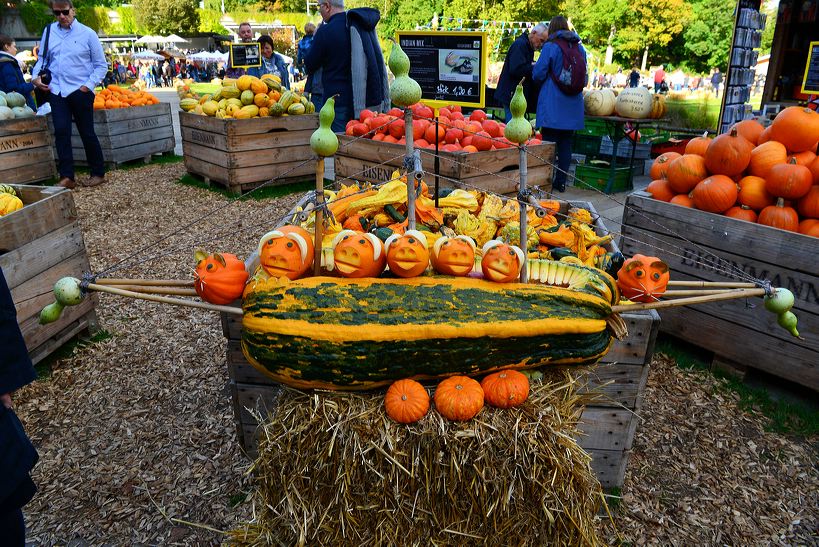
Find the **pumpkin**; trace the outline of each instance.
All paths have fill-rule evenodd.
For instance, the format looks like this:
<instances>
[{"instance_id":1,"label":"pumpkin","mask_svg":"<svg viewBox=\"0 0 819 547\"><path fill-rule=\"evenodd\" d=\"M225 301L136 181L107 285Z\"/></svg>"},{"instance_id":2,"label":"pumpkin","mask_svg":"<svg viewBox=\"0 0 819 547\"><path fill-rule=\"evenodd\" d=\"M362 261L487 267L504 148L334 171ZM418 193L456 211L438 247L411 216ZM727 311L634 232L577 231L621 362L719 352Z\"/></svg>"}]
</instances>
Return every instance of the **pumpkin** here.
<instances>
[{"instance_id":1,"label":"pumpkin","mask_svg":"<svg viewBox=\"0 0 819 547\"><path fill-rule=\"evenodd\" d=\"M712 175L697 184L691 194L695 207L701 210L714 213L722 213L726 211L736 203L738 192L736 183L730 178L724 175Z\"/></svg>"},{"instance_id":2,"label":"pumpkin","mask_svg":"<svg viewBox=\"0 0 819 547\"><path fill-rule=\"evenodd\" d=\"M666 152L666 153L659 155L654 161L651 167L649 175L652 180L663 179L667 178L667 170L671 161L681 156L681 154L674 152Z\"/></svg>"},{"instance_id":3,"label":"pumpkin","mask_svg":"<svg viewBox=\"0 0 819 547\"><path fill-rule=\"evenodd\" d=\"M676 195L675 191L670 187L670 183L665 179L661 179L657 180L653 180L645 189L651 194L653 198L661 201L668 202Z\"/></svg>"},{"instance_id":4,"label":"pumpkin","mask_svg":"<svg viewBox=\"0 0 819 547\"><path fill-rule=\"evenodd\" d=\"M752 209L744 205L734 206L727 210L724 214L725 216L754 223L757 221L758 216L756 212Z\"/></svg>"},{"instance_id":5,"label":"pumpkin","mask_svg":"<svg viewBox=\"0 0 819 547\"><path fill-rule=\"evenodd\" d=\"M386 265L386 255L381 241L375 234L356 232L349 230L343 230L334 237L332 244L334 260L334 267L342 277L353 278L376 277L382 273Z\"/></svg>"},{"instance_id":6,"label":"pumpkin","mask_svg":"<svg viewBox=\"0 0 819 547\"><path fill-rule=\"evenodd\" d=\"M754 147L749 141L738 135L737 130L733 128L730 132L720 135L712 140L706 151L705 160L706 167L710 173L729 176L735 176L741 174L747 167L751 158L751 153Z\"/></svg>"},{"instance_id":7,"label":"pumpkin","mask_svg":"<svg viewBox=\"0 0 819 547\"><path fill-rule=\"evenodd\" d=\"M628 118L640 119L649 117L652 111L653 103L652 95L646 87L636 87L623 89L617 96L615 100L615 111L620 116Z\"/></svg>"},{"instance_id":8,"label":"pumpkin","mask_svg":"<svg viewBox=\"0 0 819 547\"><path fill-rule=\"evenodd\" d=\"M666 290L670 275L669 268L667 264L657 257L652 257L636 254L624 262L617 274L617 284L623 297L636 302L656 302Z\"/></svg>"},{"instance_id":9,"label":"pumpkin","mask_svg":"<svg viewBox=\"0 0 819 547\"><path fill-rule=\"evenodd\" d=\"M794 106L783 109L777 116L771 126L771 138L785 145L788 150L795 153L811 149L819 139L819 113L805 107Z\"/></svg>"},{"instance_id":10,"label":"pumpkin","mask_svg":"<svg viewBox=\"0 0 819 547\"><path fill-rule=\"evenodd\" d=\"M760 135L757 143L758 145L763 144L772 140L771 133L772 135L772 126L767 126Z\"/></svg>"},{"instance_id":11,"label":"pumpkin","mask_svg":"<svg viewBox=\"0 0 819 547\"><path fill-rule=\"evenodd\" d=\"M803 152L792 154L790 158L794 159L798 165L810 166L817 156L812 150L808 150Z\"/></svg>"},{"instance_id":12,"label":"pumpkin","mask_svg":"<svg viewBox=\"0 0 819 547\"><path fill-rule=\"evenodd\" d=\"M524 253L519 247L507 244L497 240L490 240L483 247L482 252L481 269L485 278L498 283L508 283L514 281L518 276L522 268L525 257Z\"/></svg>"},{"instance_id":13,"label":"pumpkin","mask_svg":"<svg viewBox=\"0 0 819 547\"><path fill-rule=\"evenodd\" d=\"M436 408L441 415L450 421L467 421L473 418L484 406L484 393L480 384L475 380L466 376L453 376L440 382L435 390L434 399Z\"/></svg>"},{"instance_id":14,"label":"pumpkin","mask_svg":"<svg viewBox=\"0 0 819 547\"><path fill-rule=\"evenodd\" d=\"M585 94L584 99L584 107L587 114L594 116L609 116L613 114L615 110L615 95L610 89L592 90Z\"/></svg>"},{"instance_id":15,"label":"pumpkin","mask_svg":"<svg viewBox=\"0 0 819 547\"><path fill-rule=\"evenodd\" d=\"M810 171L806 166L798 165L793 158L790 163L773 166L766 178L766 190L771 194L775 196L790 200L796 200L802 197L808 193L812 185L812 175Z\"/></svg>"},{"instance_id":16,"label":"pumpkin","mask_svg":"<svg viewBox=\"0 0 819 547\"><path fill-rule=\"evenodd\" d=\"M731 127L731 130L736 130L739 135L747 140L755 146L758 144L759 138L765 128L760 122L755 119L751 119L738 122Z\"/></svg>"},{"instance_id":17,"label":"pumpkin","mask_svg":"<svg viewBox=\"0 0 819 547\"><path fill-rule=\"evenodd\" d=\"M799 223L798 228L798 232L801 234L819 238L819 220L815 219L804 219Z\"/></svg>"},{"instance_id":18,"label":"pumpkin","mask_svg":"<svg viewBox=\"0 0 819 547\"><path fill-rule=\"evenodd\" d=\"M424 273L430 262L427 240L423 233L416 230L407 230L403 235L395 234L388 237L384 244L387 263L391 272L396 275L403 278L416 277Z\"/></svg>"},{"instance_id":19,"label":"pumpkin","mask_svg":"<svg viewBox=\"0 0 819 547\"><path fill-rule=\"evenodd\" d=\"M686 194L690 192L697 184L708 176L707 170L704 157L694 154L685 154L674 160L670 163L667 172L667 178L672 189L677 193Z\"/></svg>"},{"instance_id":20,"label":"pumpkin","mask_svg":"<svg viewBox=\"0 0 819 547\"><path fill-rule=\"evenodd\" d=\"M11 213L23 208L24 204L20 198L13 194L3 192L5 193L0 193L0 217Z\"/></svg>"},{"instance_id":21,"label":"pumpkin","mask_svg":"<svg viewBox=\"0 0 819 547\"><path fill-rule=\"evenodd\" d=\"M431 256L431 261L434 269L439 273L454 276L466 276L474 269L476 247L474 241L469 236L459 235L453 238L444 236L437 239L434 244Z\"/></svg>"},{"instance_id":22,"label":"pumpkin","mask_svg":"<svg viewBox=\"0 0 819 547\"><path fill-rule=\"evenodd\" d=\"M702 156L704 157L712 139L708 137L706 132L703 136L692 138L686 145L685 150L685 154L690 154Z\"/></svg>"},{"instance_id":23,"label":"pumpkin","mask_svg":"<svg viewBox=\"0 0 819 547\"><path fill-rule=\"evenodd\" d=\"M287 225L267 233L259 240L258 251L261 266L271 277L286 277L293 280L303 276L313 264L314 254L313 236L301 227L292 225Z\"/></svg>"},{"instance_id":24,"label":"pumpkin","mask_svg":"<svg viewBox=\"0 0 819 547\"><path fill-rule=\"evenodd\" d=\"M407 424L417 422L427 414L430 406L430 398L428 392L419 382L409 379L403 379L395 382L389 387L385 396L384 404L387 415L398 423Z\"/></svg>"},{"instance_id":25,"label":"pumpkin","mask_svg":"<svg viewBox=\"0 0 819 547\"><path fill-rule=\"evenodd\" d=\"M739 181L739 186L738 201L740 205L744 205L758 212L766 207L775 203L775 197L767 192L765 179L757 176L746 176Z\"/></svg>"},{"instance_id":26,"label":"pumpkin","mask_svg":"<svg viewBox=\"0 0 819 547\"><path fill-rule=\"evenodd\" d=\"M797 203L797 210L801 216L811 219L819 219L819 185L814 185L809 190Z\"/></svg>"},{"instance_id":27,"label":"pumpkin","mask_svg":"<svg viewBox=\"0 0 819 547\"><path fill-rule=\"evenodd\" d=\"M819 156L811 162L811 163L808 167L812 174L813 178L813 184L819 184Z\"/></svg>"},{"instance_id":28,"label":"pumpkin","mask_svg":"<svg viewBox=\"0 0 819 547\"><path fill-rule=\"evenodd\" d=\"M486 376L481 382L481 386L483 390L486 403L497 408L512 408L520 405L527 400L529 394L530 386L527 376L520 372L515 370L503 370Z\"/></svg>"},{"instance_id":29,"label":"pumpkin","mask_svg":"<svg viewBox=\"0 0 819 547\"><path fill-rule=\"evenodd\" d=\"M770 141L756 146L751 153L751 157L748 168L748 174L756 176L765 178L773 166L786 163L788 158L786 149L784 145L776 141Z\"/></svg>"},{"instance_id":30,"label":"pumpkin","mask_svg":"<svg viewBox=\"0 0 819 547\"><path fill-rule=\"evenodd\" d=\"M777 200L775 205L768 206L761 211L758 217L757 223L777 228L794 232L798 230L799 220L796 210L791 207L785 205L784 199L780 197Z\"/></svg>"},{"instance_id":31,"label":"pumpkin","mask_svg":"<svg viewBox=\"0 0 819 547\"><path fill-rule=\"evenodd\" d=\"M687 194L678 194L673 197L669 202L670 203L684 207L693 208L695 207L693 199Z\"/></svg>"},{"instance_id":32,"label":"pumpkin","mask_svg":"<svg viewBox=\"0 0 819 547\"><path fill-rule=\"evenodd\" d=\"M367 219L361 215L356 214L351 216L344 220L342 228L345 229L361 232L367 231L367 227L370 225Z\"/></svg>"},{"instance_id":33,"label":"pumpkin","mask_svg":"<svg viewBox=\"0 0 819 547\"><path fill-rule=\"evenodd\" d=\"M195 256L197 263L195 271L195 290L201 299L212 304L223 305L229 304L241 296L249 276L245 268L245 264L234 255L227 253L215 253L209 255L202 251L196 251Z\"/></svg>"}]
</instances>

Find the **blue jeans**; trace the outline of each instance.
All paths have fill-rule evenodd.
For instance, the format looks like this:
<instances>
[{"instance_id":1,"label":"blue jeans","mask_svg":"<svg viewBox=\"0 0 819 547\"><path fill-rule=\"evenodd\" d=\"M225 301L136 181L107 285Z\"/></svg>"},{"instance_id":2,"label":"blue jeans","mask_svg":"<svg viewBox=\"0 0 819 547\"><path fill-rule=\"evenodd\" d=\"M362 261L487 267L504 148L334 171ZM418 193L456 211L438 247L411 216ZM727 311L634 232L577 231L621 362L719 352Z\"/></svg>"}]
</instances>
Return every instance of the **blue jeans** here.
<instances>
[{"instance_id":1,"label":"blue jeans","mask_svg":"<svg viewBox=\"0 0 819 547\"><path fill-rule=\"evenodd\" d=\"M573 130L569 130L542 128L541 131L543 141L555 142L556 163L556 167L553 171L553 189L561 192L565 191L567 176L571 161L572 149L571 151Z\"/></svg>"},{"instance_id":2,"label":"blue jeans","mask_svg":"<svg viewBox=\"0 0 819 547\"><path fill-rule=\"evenodd\" d=\"M345 132L347 122L352 118L352 108L345 105L341 105L337 100L335 103L335 117L331 128L334 133Z\"/></svg>"},{"instance_id":3,"label":"blue jeans","mask_svg":"<svg viewBox=\"0 0 819 547\"><path fill-rule=\"evenodd\" d=\"M72 117L75 122L85 150L87 162L90 168L91 175L102 177L105 173L103 156L100 144L94 130L93 117L94 113L93 109L94 93L77 90L66 97L50 94L55 141L58 158L58 168L60 177L74 179L74 162L71 142L72 124Z\"/></svg>"},{"instance_id":4,"label":"blue jeans","mask_svg":"<svg viewBox=\"0 0 819 547\"><path fill-rule=\"evenodd\" d=\"M512 118L512 114L510 108L508 104L506 104L505 106L504 104L505 119L505 123L509 123L510 122Z\"/></svg>"}]
</instances>

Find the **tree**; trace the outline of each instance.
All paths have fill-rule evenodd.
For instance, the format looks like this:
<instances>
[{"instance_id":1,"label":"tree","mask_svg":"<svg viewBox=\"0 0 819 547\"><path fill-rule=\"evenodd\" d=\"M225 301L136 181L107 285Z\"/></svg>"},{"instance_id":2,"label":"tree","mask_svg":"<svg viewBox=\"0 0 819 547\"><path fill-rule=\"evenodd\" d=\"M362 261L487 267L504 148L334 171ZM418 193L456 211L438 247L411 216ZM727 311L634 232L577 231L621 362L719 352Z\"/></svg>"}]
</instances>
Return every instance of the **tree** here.
<instances>
[{"instance_id":1,"label":"tree","mask_svg":"<svg viewBox=\"0 0 819 547\"><path fill-rule=\"evenodd\" d=\"M149 33L154 34L187 33L197 32L199 27L198 1L194 0L134 0L133 4L137 26L143 28Z\"/></svg>"},{"instance_id":2,"label":"tree","mask_svg":"<svg viewBox=\"0 0 819 547\"><path fill-rule=\"evenodd\" d=\"M645 70L649 52L653 48L667 46L675 36L683 31L684 24L690 17L691 7L682 0L630 0L625 16L626 24L617 35L615 42L616 46L626 54L633 65L642 53L641 69ZM666 62L666 58L659 61Z\"/></svg>"},{"instance_id":3,"label":"tree","mask_svg":"<svg viewBox=\"0 0 819 547\"><path fill-rule=\"evenodd\" d=\"M619 29L626 25L626 16L628 9L628 0L568 0L564 6L565 12L575 14L582 14L582 17L572 18L572 21L585 44L601 49L606 48L604 64L611 64L613 59L615 40Z\"/></svg>"},{"instance_id":4,"label":"tree","mask_svg":"<svg viewBox=\"0 0 819 547\"><path fill-rule=\"evenodd\" d=\"M690 67L700 72L709 72L712 67L719 67L723 72L727 68L727 64L733 27L735 3L720 0L690 0L692 5L692 16L683 35L685 39L686 60Z\"/></svg>"}]
</instances>

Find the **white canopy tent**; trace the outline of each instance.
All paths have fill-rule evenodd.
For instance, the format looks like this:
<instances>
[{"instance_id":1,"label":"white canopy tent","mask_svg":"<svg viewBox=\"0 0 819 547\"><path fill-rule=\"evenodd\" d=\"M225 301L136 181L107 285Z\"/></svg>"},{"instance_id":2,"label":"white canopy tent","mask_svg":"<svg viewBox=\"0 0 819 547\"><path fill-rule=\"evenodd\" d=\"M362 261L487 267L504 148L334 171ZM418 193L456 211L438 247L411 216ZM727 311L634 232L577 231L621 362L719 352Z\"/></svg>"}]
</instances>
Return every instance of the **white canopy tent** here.
<instances>
[{"instance_id":1,"label":"white canopy tent","mask_svg":"<svg viewBox=\"0 0 819 547\"><path fill-rule=\"evenodd\" d=\"M227 62L229 55L226 53L213 52L208 52L204 51L185 56L187 61L204 62Z\"/></svg>"},{"instance_id":2,"label":"white canopy tent","mask_svg":"<svg viewBox=\"0 0 819 547\"><path fill-rule=\"evenodd\" d=\"M168 36L163 38L162 39L162 43L188 43L189 41L175 34L172 34Z\"/></svg>"},{"instance_id":3,"label":"white canopy tent","mask_svg":"<svg viewBox=\"0 0 819 547\"><path fill-rule=\"evenodd\" d=\"M131 55L133 59L142 60L162 60L166 59L163 56L150 51L141 51Z\"/></svg>"},{"instance_id":4,"label":"white canopy tent","mask_svg":"<svg viewBox=\"0 0 819 547\"><path fill-rule=\"evenodd\" d=\"M144 35L134 42L136 44L157 44L164 43L166 39L161 36L149 35Z\"/></svg>"}]
</instances>

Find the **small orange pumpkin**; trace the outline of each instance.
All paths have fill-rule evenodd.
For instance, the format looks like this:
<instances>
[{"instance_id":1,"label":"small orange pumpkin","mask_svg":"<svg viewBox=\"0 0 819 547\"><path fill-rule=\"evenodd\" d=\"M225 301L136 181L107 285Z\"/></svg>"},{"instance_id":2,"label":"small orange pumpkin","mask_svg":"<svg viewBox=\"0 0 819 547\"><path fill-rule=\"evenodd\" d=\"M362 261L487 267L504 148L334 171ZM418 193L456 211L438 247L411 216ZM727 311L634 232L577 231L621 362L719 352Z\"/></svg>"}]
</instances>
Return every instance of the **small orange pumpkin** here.
<instances>
[{"instance_id":1,"label":"small orange pumpkin","mask_svg":"<svg viewBox=\"0 0 819 547\"><path fill-rule=\"evenodd\" d=\"M776 141L768 141L760 144L751 151L751 159L748 166L748 174L760 177L766 177L773 166L786 163L788 158L787 155L787 150L784 145Z\"/></svg>"},{"instance_id":2,"label":"small orange pumpkin","mask_svg":"<svg viewBox=\"0 0 819 547\"><path fill-rule=\"evenodd\" d=\"M734 206L727 210L724 214L725 216L753 223L756 223L758 217L756 212L748 206L742 205Z\"/></svg>"},{"instance_id":3,"label":"small orange pumpkin","mask_svg":"<svg viewBox=\"0 0 819 547\"><path fill-rule=\"evenodd\" d=\"M671 161L667 169L667 178L672 189L676 192L682 194L688 194L697 184L708 176L707 170L704 157L697 154L686 154Z\"/></svg>"},{"instance_id":4,"label":"small orange pumpkin","mask_svg":"<svg viewBox=\"0 0 819 547\"><path fill-rule=\"evenodd\" d=\"M427 414L430 406L430 398L428 392L419 382L409 379L404 379L394 382L388 389L384 400L384 404L387 415L397 422L405 424L417 422Z\"/></svg>"},{"instance_id":5,"label":"small orange pumpkin","mask_svg":"<svg viewBox=\"0 0 819 547\"><path fill-rule=\"evenodd\" d=\"M819 220L815 219L804 219L799 223L798 228L798 232L801 234L819 238Z\"/></svg>"},{"instance_id":6,"label":"small orange pumpkin","mask_svg":"<svg viewBox=\"0 0 819 547\"><path fill-rule=\"evenodd\" d=\"M663 178L661 179L653 180L645 189L651 194L654 199L661 201L668 202L675 196L675 192L671 188L669 182Z\"/></svg>"},{"instance_id":7,"label":"small orange pumpkin","mask_svg":"<svg viewBox=\"0 0 819 547\"><path fill-rule=\"evenodd\" d=\"M429 252L426 238L421 231L414 230L407 230L403 235L393 234L384 243L386 253L387 263L392 273L403 278L417 277L424 273L430 262Z\"/></svg>"},{"instance_id":8,"label":"small orange pumpkin","mask_svg":"<svg viewBox=\"0 0 819 547\"><path fill-rule=\"evenodd\" d=\"M738 193L737 184L730 178L724 175L717 174L709 177L700 182L692 191L691 196L696 207L701 210L714 213L722 213L726 211L736 203ZM719 142L714 139L714 143Z\"/></svg>"},{"instance_id":9,"label":"small orange pumpkin","mask_svg":"<svg viewBox=\"0 0 819 547\"><path fill-rule=\"evenodd\" d=\"M792 157L789 163L773 166L768 174L766 178L766 190L772 195L789 200L798 200L804 196L809 192L812 185L812 175L810 171L807 167L797 164L795 159Z\"/></svg>"},{"instance_id":10,"label":"small orange pumpkin","mask_svg":"<svg viewBox=\"0 0 819 547\"><path fill-rule=\"evenodd\" d=\"M690 208L694 208L694 202L690 195L686 194L678 194L673 197L669 202L670 203L684 207Z\"/></svg>"},{"instance_id":11,"label":"small orange pumpkin","mask_svg":"<svg viewBox=\"0 0 819 547\"><path fill-rule=\"evenodd\" d=\"M790 152L796 153L808 150L819 140L819 113L805 107L793 106L784 109L777 115L771 126L772 130L771 137L785 145Z\"/></svg>"},{"instance_id":12,"label":"small orange pumpkin","mask_svg":"<svg viewBox=\"0 0 819 547\"><path fill-rule=\"evenodd\" d=\"M445 236L438 238L435 242L431 256L431 261L434 268L438 273L455 276L466 276L472 271L474 266L476 246L473 240L469 236L463 235L459 235L451 239Z\"/></svg>"},{"instance_id":13,"label":"small orange pumpkin","mask_svg":"<svg viewBox=\"0 0 819 547\"><path fill-rule=\"evenodd\" d=\"M766 182L763 178L749 175L743 178L739 182L739 187L738 202L742 205L746 206L758 212L768 206L774 204L775 198L768 193L766 189Z\"/></svg>"},{"instance_id":14,"label":"small orange pumpkin","mask_svg":"<svg viewBox=\"0 0 819 547\"><path fill-rule=\"evenodd\" d=\"M705 132L704 136L692 138L686 145L684 153L686 155L698 155L704 157L708 147L712 140Z\"/></svg>"},{"instance_id":15,"label":"small orange pumpkin","mask_svg":"<svg viewBox=\"0 0 819 547\"><path fill-rule=\"evenodd\" d=\"M286 277L292 280L298 279L312 266L314 255L313 238L308 232L299 226L287 225L266 234L261 238L258 247L261 267L272 277Z\"/></svg>"},{"instance_id":16,"label":"small orange pumpkin","mask_svg":"<svg viewBox=\"0 0 819 547\"><path fill-rule=\"evenodd\" d=\"M530 386L528 378L520 372L515 370L503 370L486 376L481 382L481 386L484 392L485 401L490 405L497 408L510 408L518 406L527 400L529 394Z\"/></svg>"},{"instance_id":17,"label":"small orange pumpkin","mask_svg":"<svg viewBox=\"0 0 819 547\"><path fill-rule=\"evenodd\" d=\"M799 225L798 213L791 207L785 205L785 200L781 197L777 199L776 204L764 208L759 214L757 222L760 224L767 225L772 227L794 232L798 231Z\"/></svg>"},{"instance_id":18,"label":"small orange pumpkin","mask_svg":"<svg viewBox=\"0 0 819 547\"><path fill-rule=\"evenodd\" d=\"M479 383L474 379L464 376L453 376L444 380L437 386L434 396L435 406L439 413L446 418L453 421L467 421L474 417L484 406L484 392Z\"/></svg>"},{"instance_id":19,"label":"small orange pumpkin","mask_svg":"<svg viewBox=\"0 0 819 547\"><path fill-rule=\"evenodd\" d=\"M657 257L649 257L637 254L624 262L617 275L617 284L623 297L636 302L656 302L666 290L670 275L669 266Z\"/></svg>"},{"instance_id":20,"label":"small orange pumpkin","mask_svg":"<svg viewBox=\"0 0 819 547\"><path fill-rule=\"evenodd\" d=\"M342 277L349 278L377 277L382 273L386 265L386 255L383 244L380 239L373 234L357 232L350 230L342 230L335 237L332 243L334 258L334 267Z\"/></svg>"},{"instance_id":21,"label":"small orange pumpkin","mask_svg":"<svg viewBox=\"0 0 819 547\"><path fill-rule=\"evenodd\" d=\"M737 133L737 129L735 128L729 132L721 135L712 140L707 149L705 157L706 167L710 173L732 177L740 174L746 169L751 159L751 153L754 148L753 144Z\"/></svg>"},{"instance_id":22,"label":"small orange pumpkin","mask_svg":"<svg viewBox=\"0 0 819 547\"><path fill-rule=\"evenodd\" d=\"M482 255L481 268L485 279L500 283L506 283L514 281L518 277L523 265L525 258L523 251L518 247L503 242L498 240L490 240L483 246Z\"/></svg>"},{"instance_id":23,"label":"small orange pumpkin","mask_svg":"<svg viewBox=\"0 0 819 547\"><path fill-rule=\"evenodd\" d=\"M195 274L195 290L201 299L212 304L223 305L231 303L242 295L244 287L249 275L245 268L244 262L238 259L235 255L227 253L215 253L209 255L203 251L196 251L195 256L197 263Z\"/></svg>"},{"instance_id":24,"label":"small orange pumpkin","mask_svg":"<svg viewBox=\"0 0 819 547\"><path fill-rule=\"evenodd\" d=\"M765 128L760 122L755 119L751 119L738 122L731 127L731 130L736 129L737 133L753 144L755 146L758 144L759 138Z\"/></svg>"},{"instance_id":25,"label":"small orange pumpkin","mask_svg":"<svg viewBox=\"0 0 819 547\"><path fill-rule=\"evenodd\" d=\"M649 175L653 180L664 179L666 178L668 167L671 161L681 156L681 154L674 152L667 152L658 156L654 161L651 167Z\"/></svg>"},{"instance_id":26,"label":"small orange pumpkin","mask_svg":"<svg viewBox=\"0 0 819 547\"><path fill-rule=\"evenodd\" d=\"M797 209L800 215L800 216L812 219L819 219L819 185L813 185L809 190L797 203Z\"/></svg>"}]
</instances>

